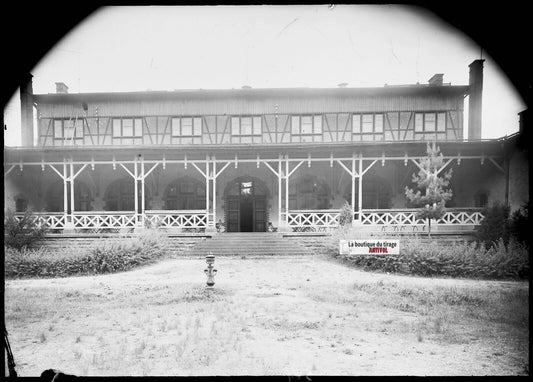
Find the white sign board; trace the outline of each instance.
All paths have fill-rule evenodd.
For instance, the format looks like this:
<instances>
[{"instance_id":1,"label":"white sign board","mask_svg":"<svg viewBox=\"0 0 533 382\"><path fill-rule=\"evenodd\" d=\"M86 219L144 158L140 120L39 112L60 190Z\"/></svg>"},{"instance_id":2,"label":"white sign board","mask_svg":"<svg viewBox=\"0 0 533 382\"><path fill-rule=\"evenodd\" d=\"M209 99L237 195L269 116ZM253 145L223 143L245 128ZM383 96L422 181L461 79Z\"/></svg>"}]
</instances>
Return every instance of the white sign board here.
<instances>
[{"instance_id":1,"label":"white sign board","mask_svg":"<svg viewBox=\"0 0 533 382\"><path fill-rule=\"evenodd\" d=\"M339 251L341 255L365 255L372 254L376 255L389 254L399 254L399 240L388 240L379 239L375 240L340 240L339 247Z\"/></svg>"}]
</instances>

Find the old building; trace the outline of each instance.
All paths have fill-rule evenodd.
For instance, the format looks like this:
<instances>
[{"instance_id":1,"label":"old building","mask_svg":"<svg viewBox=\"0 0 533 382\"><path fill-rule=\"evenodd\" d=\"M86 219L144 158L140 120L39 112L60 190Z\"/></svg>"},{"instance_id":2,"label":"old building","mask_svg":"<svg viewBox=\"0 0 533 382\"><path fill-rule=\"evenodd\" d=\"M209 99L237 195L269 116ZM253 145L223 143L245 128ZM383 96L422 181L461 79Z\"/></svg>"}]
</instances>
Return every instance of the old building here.
<instances>
[{"instance_id":1,"label":"old building","mask_svg":"<svg viewBox=\"0 0 533 382\"><path fill-rule=\"evenodd\" d=\"M215 231L222 224L228 232L280 230L285 231L318 231L337 226L339 210L346 201L354 208L354 224L363 229L409 231L426 229L425 222L415 219L416 210L407 205L404 186L412 186L411 179L426 151L427 142L436 141L445 158L445 169L454 168L451 183L453 196L445 216L433 225L438 229L471 231L483 218L481 208L495 201L510 204L513 210L528 200L528 156L515 148L519 135L493 140L482 140L481 104L484 60L476 60L470 66L469 85L460 86L443 83L443 74L436 74L425 84L371 88L312 88L268 89L192 90L70 94L65 84L57 83L57 94L32 94L31 79L21 93L23 147L5 148L5 208L21 212L28 208L38 212L40 220L56 232L121 232L153 225L172 232L187 231ZM469 99L468 131L464 133L463 108L466 95Z\"/></svg>"}]
</instances>

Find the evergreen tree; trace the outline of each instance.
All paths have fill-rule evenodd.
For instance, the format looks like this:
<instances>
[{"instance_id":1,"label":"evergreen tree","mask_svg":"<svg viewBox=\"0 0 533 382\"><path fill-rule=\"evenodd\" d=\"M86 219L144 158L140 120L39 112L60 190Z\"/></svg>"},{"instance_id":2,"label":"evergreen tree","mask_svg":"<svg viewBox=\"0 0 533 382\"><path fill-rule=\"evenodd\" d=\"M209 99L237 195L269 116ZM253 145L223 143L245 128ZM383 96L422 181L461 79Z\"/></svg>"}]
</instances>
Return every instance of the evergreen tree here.
<instances>
[{"instance_id":1,"label":"evergreen tree","mask_svg":"<svg viewBox=\"0 0 533 382\"><path fill-rule=\"evenodd\" d=\"M439 219L445 214L445 203L450 200L452 196L452 191L448 188L452 173L452 168L441 176L437 173L444 166L444 159L439 147L434 142L427 145L427 156L420 161L420 170L417 174L413 174L412 182L417 184L415 190L405 187L405 192L406 196L413 205L420 208L417 214L418 218L427 220L428 224L428 231L430 236L431 230L431 219Z\"/></svg>"}]
</instances>

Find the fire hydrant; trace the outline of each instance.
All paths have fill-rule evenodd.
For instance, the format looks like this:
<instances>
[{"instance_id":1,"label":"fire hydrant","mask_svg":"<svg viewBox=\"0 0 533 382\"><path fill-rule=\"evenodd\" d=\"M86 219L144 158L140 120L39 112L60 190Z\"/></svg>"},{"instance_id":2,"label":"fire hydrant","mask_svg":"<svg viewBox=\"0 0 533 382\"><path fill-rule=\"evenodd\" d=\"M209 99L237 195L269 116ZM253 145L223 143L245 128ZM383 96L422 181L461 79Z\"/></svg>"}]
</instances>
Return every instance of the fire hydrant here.
<instances>
[{"instance_id":1,"label":"fire hydrant","mask_svg":"<svg viewBox=\"0 0 533 382\"><path fill-rule=\"evenodd\" d=\"M214 279L215 274L216 275L217 271L214 267L215 256L211 254L210 254L206 256L207 267L204 271L204 272L207 276L207 288L213 288L214 284L215 284Z\"/></svg>"}]
</instances>

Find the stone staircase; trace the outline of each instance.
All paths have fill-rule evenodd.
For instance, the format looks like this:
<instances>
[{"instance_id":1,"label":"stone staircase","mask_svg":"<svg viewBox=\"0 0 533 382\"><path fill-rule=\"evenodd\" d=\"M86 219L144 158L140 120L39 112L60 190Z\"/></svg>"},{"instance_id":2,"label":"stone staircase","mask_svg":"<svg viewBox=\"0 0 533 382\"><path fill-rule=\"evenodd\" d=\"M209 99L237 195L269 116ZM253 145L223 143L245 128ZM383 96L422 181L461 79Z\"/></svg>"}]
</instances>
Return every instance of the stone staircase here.
<instances>
[{"instance_id":1,"label":"stone staircase","mask_svg":"<svg viewBox=\"0 0 533 382\"><path fill-rule=\"evenodd\" d=\"M241 256L263 256L286 255L308 255L313 253L290 238L285 238L279 233L267 232L251 233L221 233L216 235L211 239L207 239L190 248L185 254L192 256L205 256L211 253L216 256L226 256L230 255Z\"/></svg>"}]
</instances>

